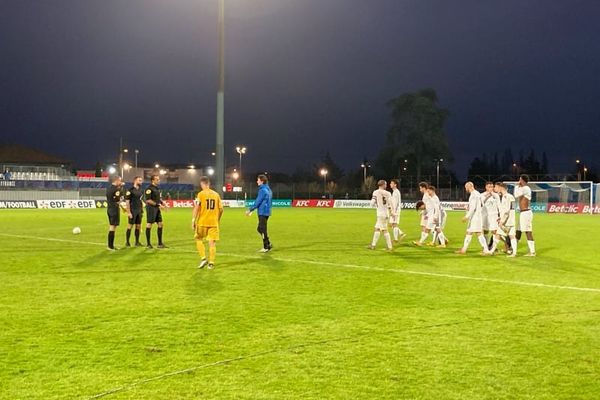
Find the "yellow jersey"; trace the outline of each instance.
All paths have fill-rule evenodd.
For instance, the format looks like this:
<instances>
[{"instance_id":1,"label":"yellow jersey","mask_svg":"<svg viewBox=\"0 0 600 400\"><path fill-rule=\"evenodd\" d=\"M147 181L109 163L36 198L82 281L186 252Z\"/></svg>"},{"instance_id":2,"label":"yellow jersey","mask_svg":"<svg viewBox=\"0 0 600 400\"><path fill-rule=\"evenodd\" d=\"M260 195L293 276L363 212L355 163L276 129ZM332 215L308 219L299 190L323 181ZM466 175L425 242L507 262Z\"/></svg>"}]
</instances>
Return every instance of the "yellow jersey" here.
<instances>
[{"instance_id":1,"label":"yellow jersey","mask_svg":"<svg viewBox=\"0 0 600 400\"><path fill-rule=\"evenodd\" d=\"M199 207L199 211L197 218L196 225L204 227L219 227L219 217L223 209L221 199L218 193L210 189L206 190L203 190L198 193L196 200Z\"/></svg>"}]
</instances>

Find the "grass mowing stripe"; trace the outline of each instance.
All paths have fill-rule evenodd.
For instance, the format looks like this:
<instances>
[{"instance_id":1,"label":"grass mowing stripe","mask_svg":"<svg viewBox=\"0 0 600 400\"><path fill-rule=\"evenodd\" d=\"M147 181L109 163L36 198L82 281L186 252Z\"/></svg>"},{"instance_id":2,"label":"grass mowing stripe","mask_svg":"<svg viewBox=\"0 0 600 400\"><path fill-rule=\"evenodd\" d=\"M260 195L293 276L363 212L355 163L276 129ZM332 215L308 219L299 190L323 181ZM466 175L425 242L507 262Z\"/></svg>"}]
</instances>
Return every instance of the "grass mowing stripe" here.
<instances>
[{"instance_id":1,"label":"grass mowing stripe","mask_svg":"<svg viewBox=\"0 0 600 400\"><path fill-rule=\"evenodd\" d=\"M534 282L517 281L489 278L476 277L423 271L405 270L349 264L344 264L310 260L273 257L269 257L276 261L291 263L302 263L314 265L323 265L336 267L358 269L397 273L432 277L474 281L521 286L535 287L586 292L600 293L600 288L578 287L574 286L556 285ZM88 242L72 240L51 238L46 238L31 236L0 233L1 236L61 242L92 245L99 246L104 246L105 244L94 242ZM266 256L252 256L227 253L218 253L223 256L257 260L264 259ZM195 251L183 249L173 248L175 250L187 253L196 253Z\"/></svg>"},{"instance_id":2,"label":"grass mowing stripe","mask_svg":"<svg viewBox=\"0 0 600 400\"><path fill-rule=\"evenodd\" d=\"M441 323L424 325L394 330L365 332L357 335L333 338L310 342L302 343L282 348L269 349L259 352L226 359L169 372L148 378L143 379L93 395L88 399L92 400L131 390L136 387L144 384L175 376L191 373L198 370L256 358L271 354L287 352L303 348L307 348L337 342L357 342L362 338L366 336L385 336L396 333L424 330L476 323L481 323L502 321L524 319L530 319L538 317L579 314L588 313L599 313L600 309L591 309L572 312L546 313L536 313L525 315L520 315L509 317L503 317L480 319L471 319Z\"/></svg>"}]
</instances>

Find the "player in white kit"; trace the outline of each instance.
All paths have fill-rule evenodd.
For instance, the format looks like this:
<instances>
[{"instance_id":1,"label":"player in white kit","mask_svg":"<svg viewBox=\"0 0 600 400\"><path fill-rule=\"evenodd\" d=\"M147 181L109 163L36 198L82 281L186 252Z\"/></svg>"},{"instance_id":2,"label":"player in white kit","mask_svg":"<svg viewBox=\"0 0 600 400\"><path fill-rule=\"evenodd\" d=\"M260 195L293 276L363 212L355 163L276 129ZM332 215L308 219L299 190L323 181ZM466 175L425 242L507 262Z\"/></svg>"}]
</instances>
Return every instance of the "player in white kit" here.
<instances>
[{"instance_id":1,"label":"player in white kit","mask_svg":"<svg viewBox=\"0 0 600 400\"><path fill-rule=\"evenodd\" d=\"M466 215L462 220L464 222L468 222L468 225L464 241L463 247L455 252L458 254L465 254L471 241L473 233L477 235L479 242L482 247L482 254L486 255L490 254L485 238L482 233L483 229L481 194L475 190L473 182L467 182L465 185L465 190L470 194L468 207Z\"/></svg>"},{"instance_id":2,"label":"player in white kit","mask_svg":"<svg viewBox=\"0 0 600 400\"><path fill-rule=\"evenodd\" d=\"M394 242L396 243L403 239L406 235L399 227L400 215L402 207L400 190L398 188L398 179L392 179L389 185L392 190L391 201L391 212L389 220L389 223L392 227L392 231Z\"/></svg>"},{"instance_id":3,"label":"player in white kit","mask_svg":"<svg viewBox=\"0 0 600 400\"><path fill-rule=\"evenodd\" d=\"M423 246L424 243L432 229L428 227L429 218L433 212L433 205L431 197L427 191L429 184L425 182L421 182L419 185L419 190L423 195L422 200L425 206L425 210L421 214L421 238L417 241L413 241L413 244L417 246Z\"/></svg>"},{"instance_id":4,"label":"player in white kit","mask_svg":"<svg viewBox=\"0 0 600 400\"><path fill-rule=\"evenodd\" d=\"M481 195L483 208L482 207L483 221L483 226L484 236L491 232L492 238L492 244L489 251L494 254L497 248L500 238L498 231L499 209L500 198L498 194L494 192L494 184L491 182L486 182L486 191Z\"/></svg>"},{"instance_id":5,"label":"player in white kit","mask_svg":"<svg viewBox=\"0 0 600 400\"><path fill-rule=\"evenodd\" d=\"M443 227L445 226L446 212L442 209L440 200L436 193L436 189L433 185L429 185L427 191L431 199L432 205L432 213L431 217L428 217L428 223L427 228L433 230L433 238L430 244L431 246L435 246L438 239L440 244L439 247L442 248L446 247L447 240L443 232Z\"/></svg>"},{"instance_id":6,"label":"player in white kit","mask_svg":"<svg viewBox=\"0 0 600 400\"><path fill-rule=\"evenodd\" d=\"M501 182L495 183L495 190L499 195L500 199L499 212L500 210L499 227L507 237L507 242L510 241L511 252L509 253L509 257L516 257L517 251L516 228L515 229L516 219L516 213L515 198L508 192L505 184Z\"/></svg>"},{"instance_id":7,"label":"player in white kit","mask_svg":"<svg viewBox=\"0 0 600 400\"><path fill-rule=\"evenodd\" d=\"M386 190L387 182L384 180L378 180L378 189L375 190L372 195L371 206L376 208L376 213L377 217L372 242L368 247L368 249L374 250L381 235L383 233L388 251L392 251L392 243L390 235L388 231L388 222L391 211L391 194Z\"/></svg>"},{"instance_id":8,"label":"player in white kit","mask_svg":"<svg viewBox=\"0 0 600 400\"><path fill-rule=\"evenodd\" d=\"M519 219L519 230L517 230L516 235L517 240L519 240L522 232L526 234L529 251L530 252L524 256L532 257L536 257L535 242L533 236L533 213L530 208L530 204L532 197L532 193L531 189L528 185L529 177L526 175L521 175L517 186L515 187L514 196L519 205L520 216Z\"/></svg>"}]
</instances>

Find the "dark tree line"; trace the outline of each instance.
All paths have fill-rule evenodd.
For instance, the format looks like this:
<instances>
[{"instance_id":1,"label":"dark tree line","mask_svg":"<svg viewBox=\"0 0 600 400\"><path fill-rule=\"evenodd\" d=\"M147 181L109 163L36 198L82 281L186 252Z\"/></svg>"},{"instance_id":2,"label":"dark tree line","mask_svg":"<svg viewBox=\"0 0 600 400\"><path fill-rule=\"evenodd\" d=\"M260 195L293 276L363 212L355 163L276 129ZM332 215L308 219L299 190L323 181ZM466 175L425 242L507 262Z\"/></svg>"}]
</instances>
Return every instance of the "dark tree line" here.
<instances>
[{"instance_id":1,"label":"dark tree line","mask_svg":"<svg viewBox=\"0 0 600 400\"><path fill-rule=\"evenodd\" d=\"M517 157L514 156L511 149L506 149L501 153L496 152L491 154L484 153L481 157L475 157L471 163L468 172L469 177L480 175L499 176L505 175L508 176L514 176L523 173L534 175L546 175L549 171L549 162L546 153L543 151L541 161L537 156L534 150L530 150L525 154L522 150Z\"/></svg>"}]
</instances>

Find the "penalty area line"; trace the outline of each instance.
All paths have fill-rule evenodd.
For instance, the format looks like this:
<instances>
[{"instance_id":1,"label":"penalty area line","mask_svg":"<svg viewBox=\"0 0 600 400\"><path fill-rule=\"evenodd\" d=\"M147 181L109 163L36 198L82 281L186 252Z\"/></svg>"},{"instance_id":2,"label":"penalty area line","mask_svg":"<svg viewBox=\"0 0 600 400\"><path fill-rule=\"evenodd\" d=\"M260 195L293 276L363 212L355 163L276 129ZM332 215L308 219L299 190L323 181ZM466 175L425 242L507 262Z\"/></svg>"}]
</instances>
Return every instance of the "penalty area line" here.
<instances>
[{"instance_id":1,"label":"penalty area line","mask_svg":"<svg viewBox=\"0 0 600 400\"><path fill-rule=\"evenodd\" d=\"M423 271L376 267L372 266L338 263L323 261L296 259L266 256L276 261L291 263L303 263L313 265L319 265L351 269L371 270L373 271L412 275L457 280L476 281L480 282L542 288L585 292L600 293L600 288L581 287L564 285L557 285L535 282L519 281L491 278ZM41 237L0 233L0 236L58 242L99 246L106 246L106 244L95 242ZM242 255L230 253L218 253L223 256L230 257L254 260L269 259L264 256L258 256ZM172 248L175 250L190 253L196 253L196 251L178 248Z\"/></svg>"}]
</instances>

